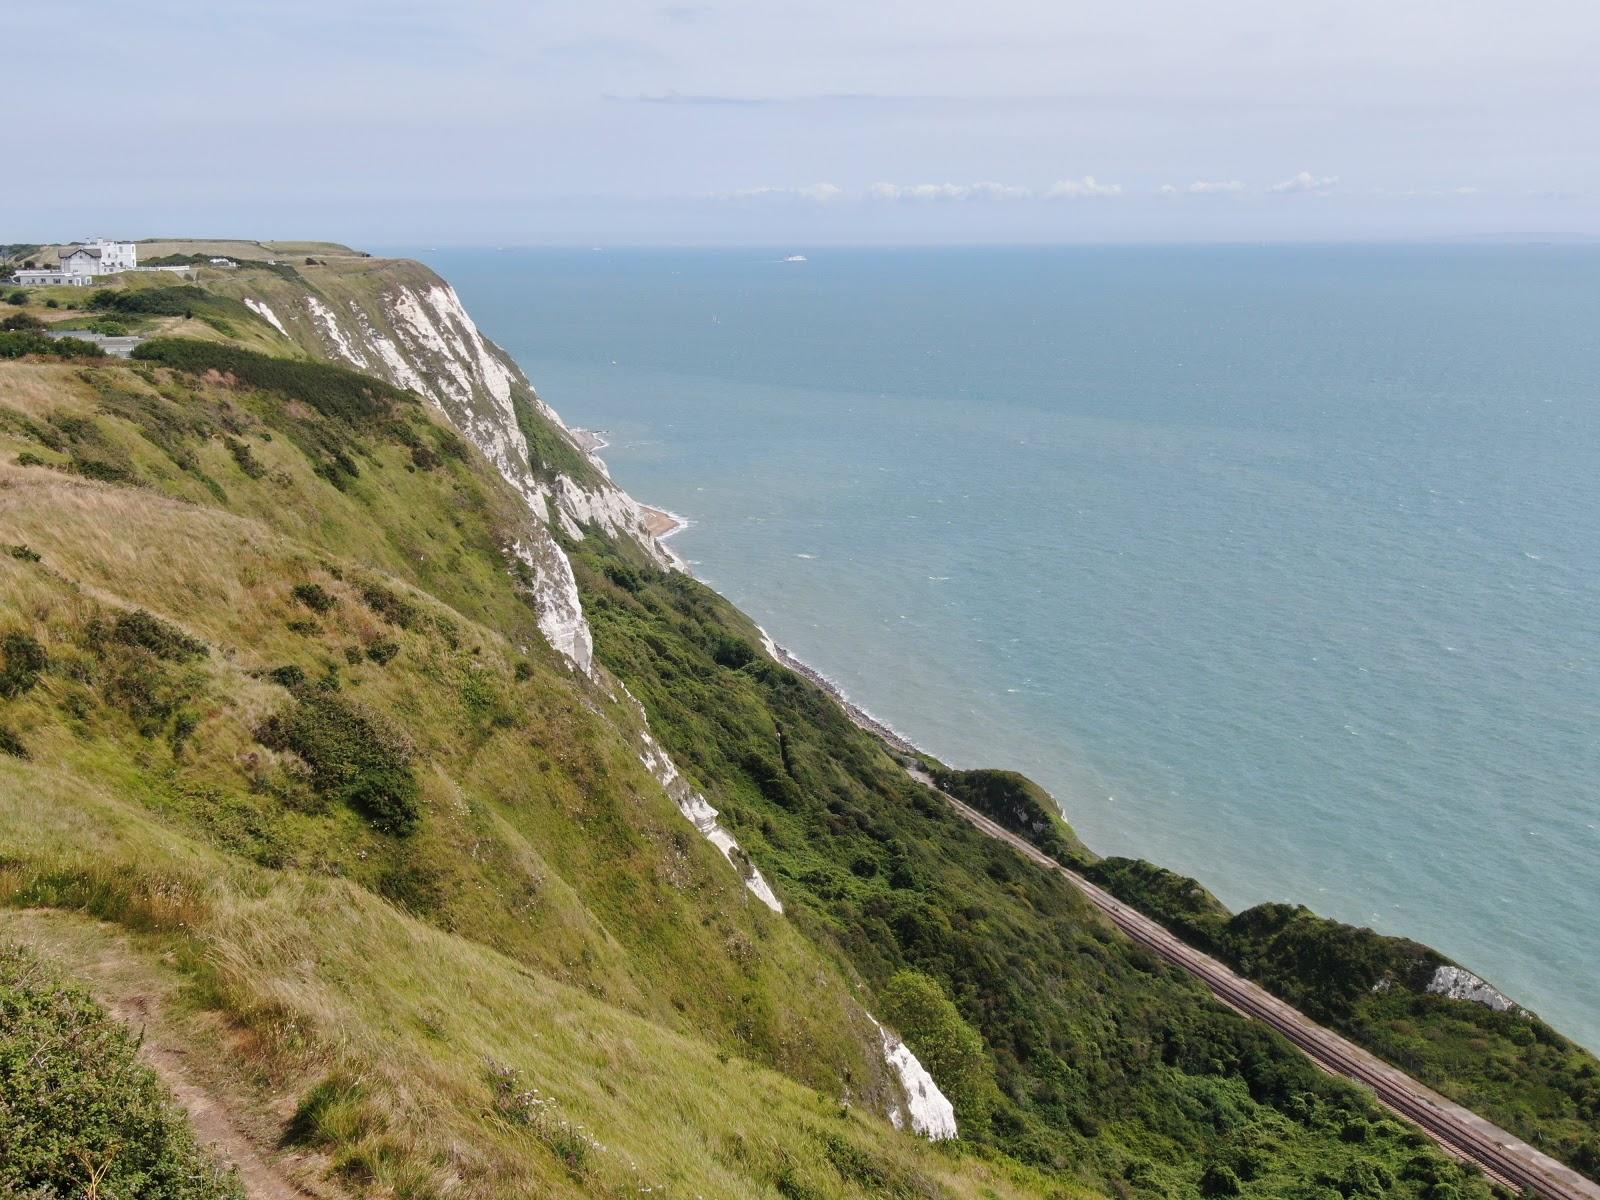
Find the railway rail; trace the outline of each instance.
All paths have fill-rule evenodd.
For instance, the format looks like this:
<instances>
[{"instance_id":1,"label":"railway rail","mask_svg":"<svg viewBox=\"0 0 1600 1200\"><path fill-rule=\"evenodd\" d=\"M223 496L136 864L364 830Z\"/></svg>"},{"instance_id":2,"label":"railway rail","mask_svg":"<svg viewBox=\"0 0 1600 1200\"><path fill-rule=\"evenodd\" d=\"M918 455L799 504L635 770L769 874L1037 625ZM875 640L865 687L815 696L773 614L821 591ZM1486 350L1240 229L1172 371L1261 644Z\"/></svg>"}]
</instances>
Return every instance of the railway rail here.
<instances>
[{"instance_id":1,"label":"railway rail","mask_svg":"<svg viewBox=\"0 0 1600 1200\"><path fill-rule=\"evenodd\" d=\"M1161 958L1200 979L1220 1001L1244 1015L1274 1028L1324 1069L1367 1086L1385 1106L1418 1126L1453 1157L1477 1165L1491 1180L1514 1192L1529 1191L1548 1200L1600 1200L1600 1186L1473 1112L1449 1100L1403 1072L1310 1018L1213 958L1197 950L1160 925L973 808L937 788L929 775L916 768L908 768L915 779L936 791L965 819L989 836L1005 842L1035 863L1064 875L1127 936Z\"/></svg>"}]
</instances>

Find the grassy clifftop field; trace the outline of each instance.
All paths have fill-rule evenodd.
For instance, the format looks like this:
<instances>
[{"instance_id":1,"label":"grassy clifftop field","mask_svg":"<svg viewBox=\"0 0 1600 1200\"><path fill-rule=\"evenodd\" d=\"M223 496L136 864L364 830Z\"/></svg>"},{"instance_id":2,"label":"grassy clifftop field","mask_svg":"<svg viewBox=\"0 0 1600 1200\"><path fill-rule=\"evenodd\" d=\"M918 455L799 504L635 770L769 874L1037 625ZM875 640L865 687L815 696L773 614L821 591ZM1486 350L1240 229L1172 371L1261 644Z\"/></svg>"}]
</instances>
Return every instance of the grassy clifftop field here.
<instances>
[{"instance_id":1,"label":"grassy clifftop field","mask_svg":"<svg viewBox=\"0 0 1600 1200\"><path fill-rule=\"evenodd\" d=\"M227 1117L221 1143L249 1195L844 1197L1038 1196L1487 1197L1488 1187L1409 1128L1118 935L1065 883L966 826L813 684L769 659L751 622L669 562L623 496L428 269L319 246L300 255L236 243L237 267L121 278L103 294L44 288L17 309L56 326L110 321L147 339L133 361L62 355L14 330L0 380L0 944L147 1031L169 1084ZM961 1137L933 1144L913 1132L947 1097ZM893 1064L880 1020L931 1074L930 1093ZM960 781L1001 803L1017 776ZM236 1184L195 1158L194 1175L219 1194ZM85 1152L98 1164L120 1135L102 1130ZM208 243L173 243L163 253L206 258ZM1064 854L1082 851L1067 827L1049 821ZM62 1175L90 1169L61 1148Z\"/></svg>"}]
</instances>

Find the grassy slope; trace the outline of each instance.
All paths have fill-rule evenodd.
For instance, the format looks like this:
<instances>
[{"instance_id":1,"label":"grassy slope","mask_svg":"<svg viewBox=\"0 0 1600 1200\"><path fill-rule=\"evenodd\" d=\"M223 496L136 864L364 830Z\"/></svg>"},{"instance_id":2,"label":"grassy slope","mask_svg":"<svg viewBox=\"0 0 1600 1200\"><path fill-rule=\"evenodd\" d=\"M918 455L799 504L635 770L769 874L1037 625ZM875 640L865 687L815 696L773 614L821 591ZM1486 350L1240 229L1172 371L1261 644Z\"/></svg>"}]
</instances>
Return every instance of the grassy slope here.
<instances>
[{"instance_id":1,"label":"grassy slope","mask_svg":"<svg viewBox=\"0 0 1600 1200\"><path fill-rule=\"evenodd\" d=\"M752 901L726 863L691 831L627 747L631 709L571 673L543 644L498 549L524 515L494 475L416 404L397 403L368 423L339 422L303 398L250 391L142 365L66 366L25 363L0 367L0 462L27 450L53 466L0 467L0 529L41 557L0 558L0 607L7 630L37 638L50 663L32 688L1 705L0 720L31 757L0 757L0 825L5 893L14 905L79 908L143 934L187 978L192 1004L224 1011L256 1039L251 1069L291 1092L332 1074L360 1085L305 1128L356 1181L374 1178L409 1194L427 1194L460 1174L474 1194L601 1193L643 1180L710 1195L771 1195L791 1175L819 1195L862 1195L874 1173L962 1196L1028 1172L949 1162L879 1120L839 1109L841 1095L881 1100L887 1081L847 978L788 924ZM424 817L414 837L390 838L308 788L293 761L257 743L254 730L293 700L262 672L288 664L397 727L411 740ZM211 647L206 656L175 662L107 637L108 622L133 606L154 611ZM485 1057L513 1066L521 1083L554 1097L553 1115L495 1109ZM373 582L406 599L412 615L399 628L362 599ZM337 602L322 614L294 601L294 584L318 584ZM408 441L437 446L439 465L417 470ZM569 1121L607 1147L575 1151ZM387 642L399 651L382 665L366 651ZM473 1147L467 1163L452 1160L451 1143ZM342 453L358 473L326 471Z\"/></svg>"},{"instance_id":2,"label":"grassy slope","mask_svg":"<svg viewBox=\"0 0 1600 1200\"><path fill-rule=\"evenodd\" d=\"M929 792L911 783L882 745L856 728L820 689L760 655L753 625L692 578L652 570L631 548L591 536L572 548L599 655L644 700L656 731L717 805L758 864L779 884L795 920L822 944L836 945L874 986L889 993L909 968L954 1000L963 1023L981 1037L981 1063L949 1051L960 1035L946 1023L906 1030L908 1041L927 1060L954 1064L941 1081L952 1093L966 1136L1115 1191L1165 1196L1194 1195L1209 1172L1211 1185L1267 1198L1375 1193L1440 1197L1481 1194L1481 1186L1441 1160L1418 1134L1382 1117L1362 1094L1321 1074L1276 1036L1216 1005L1199 985L1116 936L1071 886L976 832Z\"/></svg>"}]
</instances>

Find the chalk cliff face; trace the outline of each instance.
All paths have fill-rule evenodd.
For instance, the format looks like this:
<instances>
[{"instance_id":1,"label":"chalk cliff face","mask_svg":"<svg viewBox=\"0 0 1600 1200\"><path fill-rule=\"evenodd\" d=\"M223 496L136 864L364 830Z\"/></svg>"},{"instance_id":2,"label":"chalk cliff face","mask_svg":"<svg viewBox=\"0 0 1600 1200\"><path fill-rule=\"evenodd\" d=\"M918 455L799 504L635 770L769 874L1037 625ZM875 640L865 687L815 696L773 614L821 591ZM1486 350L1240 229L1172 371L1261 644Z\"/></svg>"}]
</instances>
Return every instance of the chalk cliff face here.
<instances>
[{"instance_id":1,"label":"chalk cliff face","mask_svg":"<svg viewBox=\"0 0 1600 1200\"><path fill-rule=\"evenodd\" d=\"M592 670L592 643L568 561L549 532L553 522L570 538L581 539L589 529L634 540L664 567L676 562L650 533L638 504L610 481L603 464L574 437L553 409L546 405L511 358L482 335L451 286L418 263L366 259L337 274L319 273L315 287L272 280L271 295L242 294L246 306L303 349L374 375L427 397L482 451L526 501L536 525L507 549L529 568L545 638L583 672Z\"/></svg>"},{"instance_id":2,"label":"chalk cliff face","mask_svg":"<svg viewBox=\"0 0 1600 1200\"><path fill-rule=\"evenodd\" d=\"M529 518L505 549L527 568L541 630L551 646L608 690L627 690L599 668L571 565L553 529L576 541L593 532L632 540L664 568L677 569L678 561L650 533L639 505L611 481L605 466L539 396L513 359L482 335L452 287L419 263L364 259L334 277L319 273L316 288L273 281L267 296L259 279L240 297L249 309L304 350L415 391L430 401L480 450L524 500ZM719 823L717 810L695 789L650 731L644 709L630 693L626 696L639 721L636 728L623 730L638 757L697 831L738 871L750 893L775 913L783 914L782 900L728 830ZM934 1140L958 1136L953 1107L909 1047L875 1021L884 1061L898 1084L903 1102L890 1104L887 1116Z\"/></svg>"}]
</instances>

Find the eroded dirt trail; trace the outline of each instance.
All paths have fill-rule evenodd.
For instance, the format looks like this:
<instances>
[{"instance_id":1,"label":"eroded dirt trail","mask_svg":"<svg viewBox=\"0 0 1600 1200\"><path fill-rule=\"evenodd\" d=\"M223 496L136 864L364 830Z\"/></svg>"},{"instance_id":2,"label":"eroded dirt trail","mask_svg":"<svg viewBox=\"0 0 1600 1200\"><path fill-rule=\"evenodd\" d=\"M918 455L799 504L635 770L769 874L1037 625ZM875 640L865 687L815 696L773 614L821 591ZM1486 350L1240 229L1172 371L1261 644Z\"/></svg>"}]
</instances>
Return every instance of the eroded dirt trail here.
<instances>
[{"instance_id":1,"label":"eroded dirt trail","mask_svg":"<svg viewBox=\"0 0 1600 1200\"><path fill-rule=\"evenodd\" d=\"M249 1200L331 1200L334 1194L324 1186L296 1183L296 1176L314 1182L322 1173L309 1156L276 1153L271 1145L287 1113L274 1110L284 1107L227 1083L227 1072L215 1059L217 1029L189 1030L169 1011L171 994L177 985L173 975L126 946L114 928L78 916L47 910L0 910L0 939L21 941L35 949L62 974L85 988L141 1041L139 1056L158 1076L187 1114L197 1139L222 1165L234 1167Z\"/></svg>"}]
</instances>

